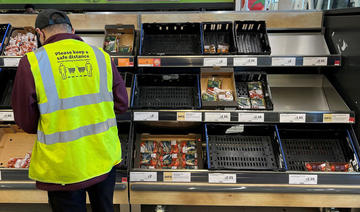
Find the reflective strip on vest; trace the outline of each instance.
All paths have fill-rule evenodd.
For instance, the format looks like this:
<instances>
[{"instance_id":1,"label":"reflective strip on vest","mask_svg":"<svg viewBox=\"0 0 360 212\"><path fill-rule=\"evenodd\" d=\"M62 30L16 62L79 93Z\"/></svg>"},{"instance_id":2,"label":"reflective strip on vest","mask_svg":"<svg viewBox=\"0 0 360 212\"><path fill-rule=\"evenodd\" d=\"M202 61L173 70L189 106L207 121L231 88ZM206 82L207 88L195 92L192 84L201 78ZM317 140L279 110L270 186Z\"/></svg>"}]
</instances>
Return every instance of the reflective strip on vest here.
<instances>
[{"instance_id":1,"label":"reflective strip on vest","mask_svg":"<svg viewBox=\"0 0 360 212\"><path fill-rule=\"evenodd\" d=\"M59 132L51 134L46 135L42 132L38 130L38 141L40 142L48 145L58 143L62 143L74 141L83 137L90 135L102 133L107 131L112 127L116 126L117 124L115 117L114 119L108 119L107 121L91 125L85 126L72 130L63 132Z\"/></svg>"},{"instance_id":2,"label":"reflective strip on vest","mask_svg":"<svg viewBox=\"0 0 360 212\"><path fill-rule=\"evenodd\" d=\"M100 75L100 89L99 93L77 96L64 99L59 99L57 91L53 74L51 66L46 50L43 48L38 49L35 53L40 69L40 73L44 83L44 87L48 102L39 104L39 110L41 114L45 114L54 112L58 110L64 110L69 109L80 106L100 103L106 101L113 101L113 94L110 92L108 92L107 85L107 72L101 70L106 70L107 67L104 55L98 48L92 47L96 56L97 62L99 67Z\"/></svg>"},{"instance_id":3,"label":"reflective strip on vest","mask_svg":"<svg viewBox=\"0 0 360 212\"><path fill-rule=\"evenodd\" d=\"M112 92L108 92L107 81L107 66L104 54L96 47L92 47L97 60L100 77L100 84L99 93L83 95L68 98L60 99L57 90L49 58L45 49L41 48L34 52L37 59L41 76L44 83L44 88L47 99L46 103L39 104L39 110L41 114L45 114L55 112L59 110L63 110L70 109L75 107L96 104L106 101L113 101L113 96ZM107 121L95 124L80 127L76 129L67 131L58 132L51 134L46 134L38 129L37 133L38 141L47 145L74 141L86 136L93 135L108 131L111 127L116 126L116 119L108 119Z\"/></svg>"}]
</instances>

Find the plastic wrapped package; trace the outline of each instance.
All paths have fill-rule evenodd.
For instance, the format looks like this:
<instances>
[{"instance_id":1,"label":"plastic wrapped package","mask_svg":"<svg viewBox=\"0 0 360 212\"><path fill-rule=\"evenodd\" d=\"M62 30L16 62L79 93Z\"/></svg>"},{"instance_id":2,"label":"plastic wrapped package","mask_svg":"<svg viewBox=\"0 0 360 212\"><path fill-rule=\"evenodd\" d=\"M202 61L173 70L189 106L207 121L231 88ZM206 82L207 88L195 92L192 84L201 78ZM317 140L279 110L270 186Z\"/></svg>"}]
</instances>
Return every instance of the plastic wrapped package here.
<instances>
[{"instance_id":1,"label":"plastic wrapped package","mask_svg":"<svg viewBox=\"0 0 360 212\"><path fill-rule=\"evenodd\" d=\"M349 163L343 162L308 162L306 163L305 164L305 170L307 171L334 172L353 172L354 170L351 164L351 162Z\"/></svg>"},{"instance_id":2,"label":"plastic wrapped package","mask_svg":"<svg viewBox=\"0 0 360 212\"><path fill-rule=\"evenodd\" d=\"M37 49L37 39L36 35L30 32L24 33L20 33L20 32L15 35L16 36L13 35L11 36L7 46L6 46L4 54L7 56L22 56L29 52L33 51Z\"/></svg>"},{"instance_id":3,"label":"plastic wrapped package","mask_svg":"<svg viewBox=\"0 0 360 212\"><path fill-rule=\"evenodd\" d=\"M158 143L154 141L144 141L146 142L141 142L140 148L140 152L143 153L157 153L158 151Z\"/></svg>"},{"instance_id":4,"label":"plastic wrapped package","mask_svg":"<svg viewBox=\"0 0 360 212\"><path fill-rule=\"evenodd\" d=\"M31 153L26 153L25 157L23 158L12 158L7 162L7 166L5 167L10 168L29 168L31 156Z\"/></svg>"}]
</instances>

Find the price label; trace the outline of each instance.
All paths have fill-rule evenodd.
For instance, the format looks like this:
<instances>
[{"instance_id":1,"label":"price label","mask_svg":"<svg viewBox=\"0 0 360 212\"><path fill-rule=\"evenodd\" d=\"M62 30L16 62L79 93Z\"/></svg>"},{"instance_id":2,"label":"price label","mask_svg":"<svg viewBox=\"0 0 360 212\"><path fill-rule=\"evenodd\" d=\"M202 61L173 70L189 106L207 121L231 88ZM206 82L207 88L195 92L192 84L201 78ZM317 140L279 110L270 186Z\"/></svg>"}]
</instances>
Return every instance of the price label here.
<instances>
[{"instance_id":1,"label":"price label","mask_svg":"<svg viewBox=\"0 0 360 212\"><path fill-rule=\"evenodd\" d=\"M0 112L0 121L14 121L14 116L13 112Z\"/></svg>"},{"instance_id":2,"label":"price label","mask_svg":"<svg viewBox=\"0 0 360 212\"><path fill-rule=\"evenodd\" d=\"M238 117L239 122L264 122L264 113L240 113L239 112Z\"/></svg>"},{"instance_id":3,"label":"price label","mask_svg":"<svg viewBox=\"0 0 360 212\"><path fill-rule=\"evenodd\" d=\"M205 121L208 122L230 122L231 118L231 114L229 113L205 113Z\"/></svg>"},{"instance_id":4,"label":"price label","mask_svg":"<svg viewBox=\"0 0 360 212\"><path fill-rule=\"evenodd\" d=\"M200 112L178 112L177 115L177 121L188 121L201 122L202 120L202 113Z\"/></svg>"},{"instance_id":5,"label":"price label","mask_svg":"<svg viewBox=\"0 0 360 212\"><path fill-rule=\"evenodd\" d=\"M145 58L138 58L138 66L141 67L160 67L161 65L161 59L159 58L149 58L151 59Z\"/></svg>"},{"instance_id":6,"label":"price label","mask_svg":"<svg viewBox=\"0 0 360 212\"><path fill-rule=\"evenodd\" d=\"M209 173L208 176L208 182L211 183L216 183L231 184L235 184L236 182L236 174L231 174L213 173Z\"/></svg>"},{"instance_id":7,"label":"price label","mask_svg":"<svg viewBox=\"0 0 360 212\"><path fill-rule=\"evenodd\" d=\"M326 57L304 57L303 60L303 65L306 66L326 66L328 63L328 58Z\"/></svg>"},{"instance_id":8,"label":"price label","mask_svg":"<svg viewBox=\"0 0 360 212\"><path fill-rule=\"evenodd\" d=\"M191 173L189 172L164 172L163 179L164 182L191 182Z\"/></svg>"},{"instance_id":9,"label":"price label","mask_svg":"<svg viewBox=\"0 0 360 212\"><path fill-rule=\"evenodd\" d=\"M134 121L158 121L159 119L159 113L157 112L134 112Z\"/></svg>"},{"instance_id":10,"label":"price label","mask_svg":"<svg viewBox=\"0 0 360 212\"><path fill-rule=\"evenodd\" d=\"M294 184L298 185L301 184L314 185L318 184L318 175L295 175L291 174L290 176L289 174L289 184Z\"/></svg>"},{"instance_id":11,"label":"price label","mask_svg":"<svg viewBox=\"0 0 360 212\"><path fill-rule=\"evenodd\" d=\"M283 57L281 58L272 58L272 66L295 66L296 64L296 58L294 57L289 57L283 58Z\"/></svg>"},{"instance_id":12,"label":"price label","mask_svg":"<svg viewBox=\"0 0 360 212\"><path fill-rule=\"evenodd\" d=\"M4 58L4 66L7 67L17 67L21 58Z\"/></svg>"},{"instance_id":13,"label":"price label","mask_svg":"<svg viewBox=\"0 0 360 212\"><path fill-rule=\"evenodd\" d=\"M203 66L204 64L204 66L217 67L227 66L227 58L204 58Z\"/></svg>"},{"instance_id":14,"label":"price label","mask_svg":"<svg viewBox=\"0 0 360 212\"><path fill-rule=\"evenodd\" d=\"M157 180L157 172L130 172L130 181L135 182L156 182Z\"/></svg>"},{"instance_id":15,"label":"price label","mask_svg":"<svg viewBox=\"0 0 360 212\"><path fill-rule=\"evenodd\" d=\"M257 58L234 58L234 62L233 66L257 66Z\"/></svg>"},{"instance_id":16,"label":"price label","mask_svg":"<svg viewBox=\"0 0 360 212\"><path fill-rule=\"evenodd\" d=\"M117 67L126 67L133 66L133 63L130 62L130 58L118 58L117 61Z\"/></svg>"},{"instance_id":17,"label":"price label","mask_svg":"<svg viewBox=\"0 0 360 212\"><path fill-rule=\"evenodd\" d=\"M280 114L280 123L305 123L306 121L306 114Z\"/></svg>"},{"instance_id":18,"label":"price label","mask_svg":"<svg viewBox=\"0 0 360 212\"><path fill-rule=\"evenodd\" d=\"M324 114L323 117L323 123L349 123L350 121L350 114Z\"/></svg>"}]
</instances>

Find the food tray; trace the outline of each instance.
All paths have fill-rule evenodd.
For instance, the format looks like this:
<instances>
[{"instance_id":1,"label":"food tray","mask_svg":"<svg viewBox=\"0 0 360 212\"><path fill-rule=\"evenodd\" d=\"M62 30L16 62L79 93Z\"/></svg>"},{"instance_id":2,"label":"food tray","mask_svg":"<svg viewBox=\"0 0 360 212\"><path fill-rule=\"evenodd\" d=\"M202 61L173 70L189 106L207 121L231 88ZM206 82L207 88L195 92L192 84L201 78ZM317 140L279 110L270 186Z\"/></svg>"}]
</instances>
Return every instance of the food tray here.
<instances>
[{"instance_id":1,"label":"food tray","mask_svg":"<svg viewBox=\"0 0 360 212\"><path fill-rule=\"evenodd\" d=\"M238 54L247 55L271 55L271 50L267 33L265 21L235 21L234 26L235 38Z\"/></svg>"},{"instance_id":2,"label":"food tray","mask_svg":"<svg viewBox=\"0 0 360 212\"><path fill-rule=\"evenodd\" d=\"M236 49L234 43L233 29L233 25L232 22L207 22L202 24L203 34L204 39L203 46L203 50L204 54L232 54L236 53ZM221 46L225 46L224 45L228 47L228 51L225 52L221 50ZM210 49L210 52L207 50Z\"/></svg>"},{"instance_id":3,"label":"food tray","mask_svg":"<svg viewBox=\"0 0 360 212\"><path fill-rule=\"evenodd\" d=\"M0 72L0 109L10 109L11 107L11 101L12 91L15 75L17 73L12 70L4 70Z\"/></svg>"},{"instance_id":4,"label":"food tray","mask_svg":"<svg viewBox=\"0 0 360 212\"><path fill-rule=\"evenodd\" d=\"M140 161L141 154L140 150L140 146L141 142L146 141L153 141L159 144L164 141L196 141L196 145L197 165L198 169L203 169L202 148L201 135L197 134L153 134L143 133L141 134L137 134L135 143L134 168L141 168Z\"/></svg>"},{"instance_id":5,"label":"food tray","mask_svg":"<svg viewBox=\"0 0 360 212\"><path fill-rule=\"evenodd\" d=\"M201 107L199 93L198 79L198 75L194 74L184 74L162 75L142 74L138 74L135 78L133 99L132 104L132 108L143 109L192 109Z\"/></svg>"},{"instance_id":6,"label":"food tray","mask_svg":"<svg viewBox=\"0 0 360 212\"><path fill-rule=\"evenodd\" d=\"M120 25L105 25L105 38L103 47L104 51L105 51L111 55L133 55L134 53L135 39L135 29L134 25L122 25L118 24ZM106 47L109 42L108 36L112 36L110 35L116 35L117 38L115 42L117 47L118 46L119 46L118 50L124 50L122 51L117 51L115 48L113 51L109 51ZM125 49L129 49L126 52Z\"/></svg>"},{"instance_id":7,"label":"food tray","mask_svg":"<svg viewBox=\"0 0 360 212\"><path fill-rule=\"evenodd\" d=\"M22 28L12 28L9 39L6 40L5 44L5 48L2 53L4 55L9 56L11 55L6 55L6 47L7 49L10 45L11 37L15 37L16 36L20 33L21 34L26 34L30 32L31 33L35 36L33 36L34 41L33 42L34 46L29 45L25 45L20 49L28 51L31 47L38 48L38 43L36 33L34 28L32 27L24 27ZM21 53L23 54L19 55L20 56L26 55L24 54L28 52L23 52ZM19 42L22 43L23 45L23 42Z\"/></svg>"},{"instance_id":8,"label":"food tray","mask_svg":"<svg viewBox=\"0 0 360 212\"><path fill-rule=\"evenodd\" d=\"M165 55L198 55L202 54L201 35L201 30L200 23L148 23L142 25L142 30L140 48L140 53L142 56Z\"/></svg>"},{"instance_id":9,"label":"food tray","mask_svg":"<svg viewBox=\"0 0 360 212\"><path fill-rule=\"evenodd\" d=\"M349 162L350 160L354 160L354 155L358 155L351 150L353 145L350 137L348 137L347 131L339 127L339 129L334 128L322 129L303 129L299 127L296 129L280 129L279 132L288 170L295 171L305 171L305 162Z\"/></svg>"},{"instance_id":10,"label":"food tray","mask_svg":"<svg viewBox=\"0 0 360 212\"><path fill-rule=\"evenodd\" d=\"M239 109L244 109L259 110L263 109L268 110L273 110L273 105L272 101L271 94L267 81L267 76L265 72L245 72L241 71L243 72L236 72L235 77L235 82L238 100L240 101L240 98L243 97L249 98L250 107L251 108L241 107L239 103ZM264 97L265 105L264 103L265 108L261 108L253 106L251 103L251 99L249 94L248 83L253 83L253 82L257 83L261 83L263 96Z\"/></svg>"},{"instance_id":11,"label":"food tray","mask_svg":"<svg viewBox=\"0 0 360 212\"><path fill-rule=\"evenodd\" d=\"M279 147L275 144L274 131L274 127L264 126L224 125L207 125L206 128L207 138L208 168L211 169L225 169L248 170L275 170L279 168L277 159L279 156ZM228 131L234 129L234 127L236 132L229 133Z\"/></svg>"}]
</instances>

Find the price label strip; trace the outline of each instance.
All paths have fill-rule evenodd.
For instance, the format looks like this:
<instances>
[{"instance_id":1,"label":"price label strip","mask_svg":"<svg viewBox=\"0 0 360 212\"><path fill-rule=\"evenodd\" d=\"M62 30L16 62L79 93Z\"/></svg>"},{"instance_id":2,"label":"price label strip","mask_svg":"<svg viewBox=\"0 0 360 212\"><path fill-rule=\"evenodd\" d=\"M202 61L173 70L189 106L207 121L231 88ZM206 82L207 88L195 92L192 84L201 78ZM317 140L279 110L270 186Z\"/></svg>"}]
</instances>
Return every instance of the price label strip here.
<instances>
[{"instance_id":1,"label":"price label strip","mask_svg":"<svg viewBox=\"0 0 360 212\"><path fill-rule=\"evenodd\" d=\"M201 122L202 120L202 113L200 112L177 112L177 121L184 121Z\"/></svg>"},{"instance_id":2,"label":"price label strip","mask_svg":"<svg viewBox=\"0 0 360 212\"><path fill-rule=\"evenodd\" d=\"M233 66L257 66L257 58L234 58L234 62Z\"/></svg>"},{"instance_id":3,"label":"price label strip","mask_svg":"<svg viewBox=\"0 0 360 212\"><path fill-rule=\"evenodd\" d=\"M4 66L7 67L17 67L19 63L21 58L4 58Z\"/></svg>"},{"instance_id":4,"label":"price label strip","mask_svg":"<svg viewBox=\"0 0 360 212\"><path fill-rule=\"evenodd\" d=\"M323 117L323 123L349 123L350 121L350 114L324 114Z\"/></svg>"},{"instance_id":5,"label":"price label strip","mask_svg":"<svg viewBox=\"0 0 360 212\"><path fill-rule=\"evenodd\" d=\"M318 175L300 175L290 174L289 177L289 184L300 185L302 184L307 185L317 185L318 183Z\"/></svg>"},{"instance_id":6,"label":"price label strip","mask_svg":"<svg viewBox=\"0 0 360 212\"><path fill-rule=\"evenodd\" d=\"M303 65L306 66L326 66L328 63L328 58L326 57L304 57L303 60Z\"/></svg>"},{"instance_id":7,"label":"price label strip","mask_svg":"<svg viewBox=\"0 0 360 212\"><path fill-rule=\"evenodd\" d=\"M205 121L208 122L230 122L231 118L231 114L229 113L205 113Z\"/></svg>"},{"instance_id":8,"label":"price label strip","mask_svg":"<svg viewBox=\"0 0 360 212\"><path fill-rule=\"evenodd\" d=\"M220 67L227 66L227 58L204 58L203 65L203 66L212 67Z\"/></svg>"},{"instance_id":9,"label":"price label strip","mask_svg":"<svg viewBox=\"0 0 360 212\"><path fill-rule=\"evenodd\" d=\"M272 66L295 66L296 64L296 58L294 57L289 57L283 58L283 57L281 58L272 58Z\"/></svg>"},{"instance_id":10,"label":"price label strip","mask_svg":"<svg viewBox=\"0 0 360 212\"><path fill-rule=\"evenodd\" d=\"M208 182L211 183L229 184L235 184L236 182L236 174L231 174L213 173L209 173L208 176Z\"/></svg>"},{"instance_id":11,"label":"price label strip","mask_svg":"<svg viewBox=\"0 0 360 212\"><path fill-rule=\"evenodd\" d=\"M280 123L305 123L306 121L306 114L280 114Z\"/></svg>"},{"instance_id":12,"label":"price label strip","mask_svg":"<svg viewBox=\"0 0 360 212\"><path fill-rule=\"evenodd\" d=\"M14 116L13 112L0 112L0 121L14 121Z\"/></svg>"},{"instance_id":13,"label":"price label strip","mask_svg":"<svg viewBox=\"0 0 360 212\"><path fill-rule=\"evenodd\" d=\"M134 112L134 121L158 121L159 119L159 113L157 112Z\"/></svg>"},{"instance_id":14,"label":"price label strip","mask_svg":"<svg viewBox=\"0 0 360 212\"><path fill-rule=\"evenodd\" d=\"M164 172L163 177L163 181L166 182L191 182L191 173L189 172Z\"/></svg>"},{"instance_id":15,"label":"price label strip","mask_svg":"<svg viewBox=\"0 0 360 212\"><path fill-rule=\"evenodd\" d=\"M264 122L264 113L240 113L239 112L238 117L239 122Z\"/></svg>"},{"instance_id":16,"label":"price label strip","mask_svg":"<svg viewBox=\"0 0 360 212\"><path fill-rule=\"evenodd\" d=\"M133 182L157 182L157 172L130 172L130 181Z\"/></svg>"}]
</instances>

